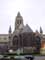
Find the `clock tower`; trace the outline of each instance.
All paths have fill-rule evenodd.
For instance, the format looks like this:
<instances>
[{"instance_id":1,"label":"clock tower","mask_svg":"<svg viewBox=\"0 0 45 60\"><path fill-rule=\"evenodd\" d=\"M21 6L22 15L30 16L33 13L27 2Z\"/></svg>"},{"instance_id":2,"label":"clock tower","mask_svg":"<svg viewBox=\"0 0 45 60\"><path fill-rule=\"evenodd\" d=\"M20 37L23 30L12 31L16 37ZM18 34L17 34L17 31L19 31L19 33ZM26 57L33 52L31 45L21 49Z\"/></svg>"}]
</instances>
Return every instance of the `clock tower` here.
<instances>
[{"instance_id":1,"label":"clock tower","mask_svg":"<svg viewBox=\"0 0 45 60\"><path fill-rule=\"evenodd\" d=\"M22 25L23 23L23 19L19 11L16 17L15 26L15 30L18 30L21 23Z\"/></svg>"}]
</instances>

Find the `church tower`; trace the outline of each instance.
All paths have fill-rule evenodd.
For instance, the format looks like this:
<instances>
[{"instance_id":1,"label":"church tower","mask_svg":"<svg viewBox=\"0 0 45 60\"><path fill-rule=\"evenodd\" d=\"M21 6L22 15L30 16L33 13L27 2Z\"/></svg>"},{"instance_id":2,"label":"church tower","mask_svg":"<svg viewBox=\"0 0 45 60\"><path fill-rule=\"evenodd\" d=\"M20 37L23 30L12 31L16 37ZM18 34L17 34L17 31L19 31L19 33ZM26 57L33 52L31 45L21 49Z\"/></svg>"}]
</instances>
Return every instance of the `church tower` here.
<instances>
[{"instance_id":1,"label":"church tower","mask_svg":"<svg viewBox=\"0 0 45 60\"><path fill-rule=\"evenodd\" d=\"M22 25L23 23L23 19L19 11L16 17L15 24L15 30L18 30L21 23Z\"/></svg>"}]
</instances>

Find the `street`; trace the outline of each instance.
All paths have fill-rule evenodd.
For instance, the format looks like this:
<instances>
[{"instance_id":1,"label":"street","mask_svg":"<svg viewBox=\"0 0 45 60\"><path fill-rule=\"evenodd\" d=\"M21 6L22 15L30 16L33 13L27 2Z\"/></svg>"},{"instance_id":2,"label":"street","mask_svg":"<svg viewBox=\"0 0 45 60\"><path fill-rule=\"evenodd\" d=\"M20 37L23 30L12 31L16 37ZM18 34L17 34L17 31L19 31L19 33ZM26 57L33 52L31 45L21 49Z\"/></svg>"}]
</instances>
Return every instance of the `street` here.
<instances>
[{"instance_id":1,"label":"street","mask_svg":"<svg viewBox=\"0 0 45 60\"><path fill-rule=\"evenodd\" d=\"M36 56L35 55L34 60L45 60L45 56Z\"/></svg>"}]
</instances>

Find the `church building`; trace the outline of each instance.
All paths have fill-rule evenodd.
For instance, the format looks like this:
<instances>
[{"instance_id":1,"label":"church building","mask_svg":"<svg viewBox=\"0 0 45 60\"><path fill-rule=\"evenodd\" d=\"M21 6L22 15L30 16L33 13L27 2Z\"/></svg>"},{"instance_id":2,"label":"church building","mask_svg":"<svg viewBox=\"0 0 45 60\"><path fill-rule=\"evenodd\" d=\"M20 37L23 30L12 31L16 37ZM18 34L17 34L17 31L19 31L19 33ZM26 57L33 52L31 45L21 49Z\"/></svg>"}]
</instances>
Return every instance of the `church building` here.
<instances>
[{"instance_id":1,"label":"church building","mask_svg":"<svg viewBox=\"0 0 45 60\"><path fill-rule=\"evenodd\" d=\"M40 33L36 31L37 32L33 32L33 31L29 26L28 24L24 25L23 22L23 18L20 13L19 11L17 15L18 16L16 16L14 30L12 34L12 32L11 25L9 28L9 33L7 34L0 34L0 51L2 52L7 51L8 48L8 50L13 49L11 50L16 51L20 49L20 50L24 50L25 52L25 49L31 49L32 48L40 50L38 49L40 49L42 45L40 44L44 44L41 42L45 40L45 37L42 33L41 31Z\"/></svg>"}]
</instances>

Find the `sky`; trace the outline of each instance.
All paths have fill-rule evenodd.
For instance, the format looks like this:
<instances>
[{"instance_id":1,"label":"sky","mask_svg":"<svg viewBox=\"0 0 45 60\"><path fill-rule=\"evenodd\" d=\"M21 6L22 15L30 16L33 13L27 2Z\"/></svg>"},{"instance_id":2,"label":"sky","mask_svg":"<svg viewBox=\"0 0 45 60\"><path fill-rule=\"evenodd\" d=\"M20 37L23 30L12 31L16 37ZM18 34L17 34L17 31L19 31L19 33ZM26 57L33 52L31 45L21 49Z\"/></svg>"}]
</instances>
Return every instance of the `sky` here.
<instances>
[{"instance_id":1,"label":"sky","mask_svg":"<svg viewBox=\"0 0 45 60\"><path fill-rule=\"evenodd\" d=\"M35 33L36 30L40 31L40 27L41 25L44 35L45 33L45 0L0 0L0 34L7 34L9 29L10 24L11 25L12 31L13 32L15 24L15 19L17 15L18 11L20 12L22 17L23 17L24 25L28 24Z\"/></svg>"}]
</instances>

